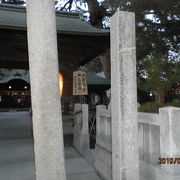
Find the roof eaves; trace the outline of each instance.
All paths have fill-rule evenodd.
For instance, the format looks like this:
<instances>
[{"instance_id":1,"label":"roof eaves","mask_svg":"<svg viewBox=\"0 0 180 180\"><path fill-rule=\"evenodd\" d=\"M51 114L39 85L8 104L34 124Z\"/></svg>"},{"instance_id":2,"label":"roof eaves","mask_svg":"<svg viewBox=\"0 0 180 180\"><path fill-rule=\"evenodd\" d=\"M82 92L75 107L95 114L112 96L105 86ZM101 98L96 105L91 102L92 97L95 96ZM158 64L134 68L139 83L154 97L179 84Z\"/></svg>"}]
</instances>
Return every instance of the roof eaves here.
<instances>
[{"instance_id":1,"label":"roof eaves","mask_svg":"<svg viewBox=\"0 0 180 180\"><path fill-rule=\"evenodd\" d=\"M15 5L11 4L0 3L0 8L1 10L5 10L19 12L26 12L26 6ZM61 17L73 18L80 19L80 15L81 14L72 12L58 11L56 9L56 16Z\"/></svg>"},{"instance_id":2,"label":"roof eaves","mask_svg":"<svg viewBox=\"0 0 180 180\"><path fill-rule=\"evenodd\" d=\"M83 26L81 27L85 29L77 29L77 25L74 29L74 32L72 28L71 28L68 30L63 29L59 28L61 26L57 24L57 33L60 34L69 34L73 35L98 36L109 36L110 34L109 30L105 29L98 29L93 27L86 22L83 22L80 17L78 13L66 12L58 11L57 13L56 11L56 16L57 22L60 17L64 18L68 18L68 22L70 22L72 18L72 22L78 22L76 23ZM24 6L4 4L0 4L0 10L4 11L10 11L25 14L26 12L26 7ZM19 30L26 31L27 29L25 24L23 25L17 25L11 26L11 24L0 24L0 28L2 29L6 29L6 28L14 30Z\"/></svg>"}]
</instances>

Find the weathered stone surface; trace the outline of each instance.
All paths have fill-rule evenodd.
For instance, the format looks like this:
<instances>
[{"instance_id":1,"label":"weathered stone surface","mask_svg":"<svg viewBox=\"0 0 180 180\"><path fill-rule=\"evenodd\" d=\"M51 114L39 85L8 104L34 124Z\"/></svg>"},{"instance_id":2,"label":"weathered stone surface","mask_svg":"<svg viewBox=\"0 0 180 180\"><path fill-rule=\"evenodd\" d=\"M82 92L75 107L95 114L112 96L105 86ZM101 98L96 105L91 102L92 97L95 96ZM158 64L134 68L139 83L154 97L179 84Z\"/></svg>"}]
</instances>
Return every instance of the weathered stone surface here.
<instances>
[{"instance_id":1,"label":"weathered stone surface","mask_svg":"<svg viewBox=\"0 0 180 180\"><path fill-rule=\"evenodd\" d=\"M86 156L88 152L90 149L89 131L89 126L88 121L89 123L88 114L88 105L86 104L75 104L74 111L74 124L75 122L74 131L74 137L73 142L74 146L79 152L85 156Z\"/></svg>"},{"instance_id":2,"label":"weathered stone surface","mask_svg":"<svg viewBox=\"0 0 180 180\"><path fill-rule=\"evenodd\" d=\"M58 59L57 46L56 27L55 18L54 1L50 0L32 0L27 2L27 16L28 38L29 61L31 84L32 107L33 113L33 120L34 142L35 157L36 175L36 180L65 180L64 153L63 137L62 126L62 120L60 100L59 90L58 69Z\"/></svg>"},{"instance_id":3,"label":"weathered stone surface","mask_svg":"<svg viewBox=\"0 0 180 180\"><path fill-rule=\"evenodd\" d=\"M143 131L144 130L143 127L143 123L138 123L138 147L139 159L143 160L144 158L144 148L143 150L144 146L144 142Z\"/></svg>"},{"instance_id":4,"label":"weathered stone surface","mask_svg":"<svg viewBox=\"0 0 180 180\"><path fill-rule=\"evenodd\" d=\"M164 108L160 108L159 112L161 121L160 122L160 140L161 154L161 158L175 158L179 158L180 154L180 129L179 131L180 123L180 108L170 107L166 107ZM166 163L161 165L162 170L170 175L175 176L180 176L180 166L178 163L168 164Z\"/></svg>"},{"instance_id":5,"label":"weathered stone surface","mask_svg":"<svg viewBox=\"0 0 180 180\"><path fill-rule=\"evenodd\" d=\"M88 173L84 174L79 174L69 175L67 176L67 180L101 180L97 175L96 173Z\"/></svg>"},{"instance_id":6,"label":"weathered stone surface","mask_svg":"<svg viewBox=\"0 0 180 180\"><path fill-rule=\"evenodd\" d=\"M112 145L111 138L112 140L111 125L111 114L109 110L106 110L106 107L101 105L100 105L96 107L96 144L102 147L111 152L112 150Z\"/></svg>"},{"instance_id":7,"label":"weathered stone surface","mask_svg":"<svg viewBox=\"0 0 180 180\"><path fill-rule=\"evenodd\" d=\"M148 124L144 124L144 135L143 133L144 141L144 161L148 162L149 163L154 164L156 165L160 156L160 130L159 126L150 125Z\"/></svg>"},{"instance_id":8,"label":"weathered stone surface","mask_svg":"<svg viewBox=\"0 0 180 180\"><path fill-rule=\"evenodd\" d=\"M112 124L112 168L113 180L139 180L139 172L138 149L138 145L137 110L137 95L136 72L136 59L135 36L135 18L133 13L125 12L118 12L112 17L111 26L111 90L112 94L111 98Z\"/></svg>"},{"instance_id":9,"label":"weathered stone surface","mask_svg":"<svg viewBox=\"0 0 180 180\"><path fill-rule=\"evenodd\" d=\"M106 149L102 147L97 144L96 143L95 152L95 167L96 171L99 175L99 176L105 180L111 180L112 178L112 152L111 152Z\"/></svg>"},{"instance_id":10,"label":"weathered stone surface","mask_svg":"<svg viewBox=\"0 0 180 180\"><path fill-rule=\"evenodd\" d=\"M100 105L96 107L96 137L95 156L95 168L98 174L105 180L111 180L112 178L112 151L111 136L112 138L111 131L111 114L109 110L107 110L105 106L101 105Z\"/></svg>"},{"instance_id":11,"label":"weathered stone surface","mask_svg":"<svg viewBox=\"0 0 180 180\"><path fill-rule=\"evenodd\" d=\"M158 159L160 156L160 121L159 114L157 113L146 113L138 112L138 130L139 138L138 136L139 142L139 156L140 160L142 160L152 164L157 164Z\"/></svg>"}]
</instances>

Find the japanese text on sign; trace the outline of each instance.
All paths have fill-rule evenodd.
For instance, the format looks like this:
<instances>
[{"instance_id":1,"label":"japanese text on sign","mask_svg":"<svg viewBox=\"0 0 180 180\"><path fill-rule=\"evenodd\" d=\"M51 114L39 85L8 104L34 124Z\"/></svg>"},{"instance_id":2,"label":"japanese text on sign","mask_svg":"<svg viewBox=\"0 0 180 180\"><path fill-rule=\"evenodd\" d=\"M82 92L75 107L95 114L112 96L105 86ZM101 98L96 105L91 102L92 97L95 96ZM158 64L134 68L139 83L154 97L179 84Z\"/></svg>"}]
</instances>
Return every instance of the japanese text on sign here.
<instances>
[{"instance_id":1,"label":"japanese text on sign","mask_svg":"<svg viewBox=\"0 0 180 180\"><path fill-rule=\"evenodd\" d=\"M73 73L73 95L88 95L87 84L86 76L86 72L82 71L83 70L79 70L74 72Z\"/></svg>"}]
</instances>

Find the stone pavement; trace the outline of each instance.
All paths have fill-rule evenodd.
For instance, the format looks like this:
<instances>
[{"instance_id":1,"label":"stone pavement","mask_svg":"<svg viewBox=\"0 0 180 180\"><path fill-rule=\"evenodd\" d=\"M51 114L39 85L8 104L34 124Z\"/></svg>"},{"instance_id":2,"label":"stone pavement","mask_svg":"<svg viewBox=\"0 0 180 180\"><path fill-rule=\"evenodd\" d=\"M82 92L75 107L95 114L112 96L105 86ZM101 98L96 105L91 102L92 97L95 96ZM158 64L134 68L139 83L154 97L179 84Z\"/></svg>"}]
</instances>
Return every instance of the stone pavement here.
<instances>
[{"instance_id":1,"label":"stone pavement","mask_svg":"<svg viewBox=\"0 0 180 180\"><path fill-rule=\"evenodd\" d=\"M31 113L27 111L23 111L25 112L0 112L0 139L4 139L25 138L31 138L32 136L32 128ZM66 147L72 145L73 137L73 126L72 128L73 122L73 116L68 116L63 115L63 126L64 140L64 144Z\"/></svg>"},{"instance_id":2,"label":"stone pavement","mask_svg":"<svg viewBox=\"0 0 180 180\"><path fill-rule=\"evenodd\" d=\"M8 139L0 140L0 179L3 180L35 180L35 168L34 161L33 144L33 140L29 138L29 139L24 138L26 139L21 138L23 139ZM65 148L65 160L66 166L67 180L100 180L100 179L96 174L94 169L87 160L86 160L72 147L69 147Z\"/></svg>"},{"instance_id":3,"label":"stone pavement","mask_svg":"<svg viewBox=\"0 0 180 180\"><path fill-rule=\"evenodd\" d=\"M31 114L28 112L0 112L0 180L35 180L35 172L34 155L33 146L32 131ZM65 147L65 160L66 166L67 180L101 180L96 174L94 169L87 160L82 157L73 147ZM67 135L70 132L66 130Z\"/></svg>"},{"instance_id":4,"label":"stone pavement","mask_svg":"<svg viewBox=\"0 0 180 180\"><path fill-rule=\"evenodd\" d=\"M31 116L29 112L0 112L0 180L35 180L35 174L34 155L33 148L32 129ZM69 147L65 147L65 160L66 166L67 180L100 180L100 179L95 172L94 168L90 164L90 163L81 156L73 147ZM65 122L64 130L65 130L64 134L70 134L73 132ZM140 180L151 180L147 177L145 177L141 174ZM67 143L69 146L70 143Z\"/></svg>"}]
</instances>

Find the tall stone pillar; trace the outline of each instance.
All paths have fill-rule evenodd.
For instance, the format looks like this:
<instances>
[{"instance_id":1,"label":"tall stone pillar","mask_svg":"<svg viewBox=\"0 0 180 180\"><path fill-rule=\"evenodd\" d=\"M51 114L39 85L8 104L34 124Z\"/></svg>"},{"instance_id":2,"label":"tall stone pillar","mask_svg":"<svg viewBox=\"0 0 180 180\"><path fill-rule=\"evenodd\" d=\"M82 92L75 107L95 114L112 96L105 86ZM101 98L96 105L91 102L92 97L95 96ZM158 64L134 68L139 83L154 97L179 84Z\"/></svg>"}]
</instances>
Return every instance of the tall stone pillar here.
<instances>
[{"instance_id":1,"label":"tall stone pillar","mask_svg":"<svg viewBox=\"0 0 180 180\"><path fill-rule=\"evenodd\" d=\"M33 123L34 145L35 156L36 174L36 180L65 180L64 152L61 108L59 91L58 72L57 38L56 31L55 11L54 6L54 0L27 0L27 23L28 39L29 61L31 84L32 107L33 113Z\"/></svg>"},{"instance_id":2,"label":"tall stone pillar","mask_svg":"<svg viewBox=\"0 0 180 180\"><path fill-rule=\"evenodd\" d=\"M112 172L113 180L138 180L139 178L138 146L138 135L137 112L137 94L136 71L136 59L135 36L135 18L134 13L124 12L119 11L112 17L111 26L111 87L112 93L111 100L112 122Z\"/></svg>"}]
</instances>

